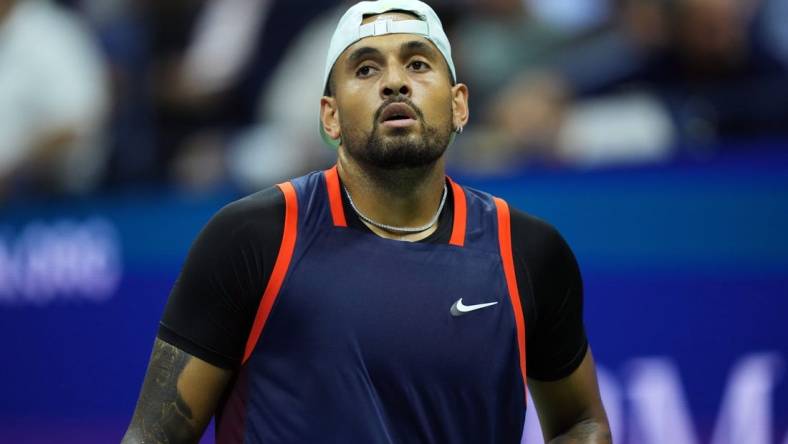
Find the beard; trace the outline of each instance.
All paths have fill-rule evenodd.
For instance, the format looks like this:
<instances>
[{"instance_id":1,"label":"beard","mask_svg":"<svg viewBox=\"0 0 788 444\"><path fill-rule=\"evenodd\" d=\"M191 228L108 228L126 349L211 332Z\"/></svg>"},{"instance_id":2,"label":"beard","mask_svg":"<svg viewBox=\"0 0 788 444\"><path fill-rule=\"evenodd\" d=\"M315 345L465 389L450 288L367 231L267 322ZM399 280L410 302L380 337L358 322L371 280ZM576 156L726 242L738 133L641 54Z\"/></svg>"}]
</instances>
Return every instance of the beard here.
<instances>
[{"instance_id":1,"label":"beard","mask_svg":"<svg viewBox=\"0 0 788 444\"><path fill-rule=\"evenodd\" d=\"M366 134L362 131L348 128L341 128L341 136L342 144L350 157L359 162L384 170L414 169L431 165L441 158L448 146L452 130L451 117L447 118L445 122L436 126L432 126L427 124L421 111L407 98L400 97L384 102L375 114L373 127L371 133ZM380 126L379 117L383 109L388 105L396 102L406 103L416 112L421 132L413 128L389 128L384 135Z\"/></svg>"}]
</instances>

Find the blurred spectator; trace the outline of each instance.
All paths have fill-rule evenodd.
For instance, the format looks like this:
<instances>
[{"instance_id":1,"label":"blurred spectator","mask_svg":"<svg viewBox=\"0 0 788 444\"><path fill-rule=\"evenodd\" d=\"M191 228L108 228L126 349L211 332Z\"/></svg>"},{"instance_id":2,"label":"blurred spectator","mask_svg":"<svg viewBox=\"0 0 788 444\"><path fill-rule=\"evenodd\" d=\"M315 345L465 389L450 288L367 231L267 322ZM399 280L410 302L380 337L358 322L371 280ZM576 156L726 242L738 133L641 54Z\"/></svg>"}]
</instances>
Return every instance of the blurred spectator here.
<instances>
[{"instance_id":1,"label":"blurred spectator","mask_svg":"<svg viewBox=\"0 0 788 444\"><path fill-rule=\"evenodd\" d=\"M677 0L667 3L650 0L626 0L623 4L622 25L625 34L636 46L630 51L609 52L597 61L601 64L627 57L630 68L608 78L600 77L593 83L575 82L575 95L586 96L601 92L621 91L621 86L646 88L652 91L669 113L681 145L703 146L727 140L748 137L788 135L788 72L768 46L756 37L755 18L765 4L761 1L713 0ZM577 67L568 62L561 73L567 78L583 78ZM653 30L648 33L639 32L645 22Z\"/></svg>"},{"instance_id":2,"label":"blurred spectator","mask_svg":"<svg viewBox=\"0 0 788 444\"><path fill-rule=\"evenodd\" d=\"M604 25L609 20L611 13L611 0L523 0L531 16L536 20L553 28L569 34L575 34Z\"/></svg>"},{"instance_id":3,"label":"blurred spectator","mask_svg":"<svg viewBox=\"0 0 788 444\"><path fill-rule=\"evenodd\" d=\"M788 74L779 59L779 31L784 15L766 36L774 37L770 42L758 38L759 15L785 7L784 0L759 1L711 0L618 0L615 14L604 27L566 33L574 28L541 22L531 10L518 15L513 1L510 11L490 21L488 17L469 17L459 32L465 71L471 74L471 91L481 90L482 126L473 128L459 143L457 156L462 164L510 168L529 161L595 166L608 163L661 161L669 158L676 147L690 147L694 153L703 153L706 147L742 137L788 136Z\"/></svg>"},{"instance_id":4,"label":"blurred spectator","mask_svg":"<svg viewBox=\"0 0 788 444\"><path fill-rule=\"evenodd\" d=\"M159 175L188 188L202 189L223 184L226 180L225 158L226 150L238 133L254 122L257 95L303 25L336 2L332 0L311 1L253 0L204 0L196 4L192 1L178 0L165 2L147 1L146 6L153 30L152 48L154 56L154 109Z\"/></svg>"},{"instance_id":5,"label":"blurred spectator","mask_svg":"<svg viewBox=\"0 0 788 444\"><path fill-rule=\"evenodd\" d=\"M156 111L158 164L165 169L161 171L164 176L188 188L202 189L216 186L224 180L223 153L226 133L245 120L232 93L241 80L242 72L250 63L272 2L267 0L208 0L200 2L176 1L165 5L160 2L149 2L148 6L155 32L154 87Z\"/></svg>"},{"instance_id":6,"label":"blurred spectator","mask_svg":"<svg viewBox=\"0 0 788 444\"><path fill-rule=\"evenodd\" d=\"M122 185L141 181L172 182L188 188L207 189L233 181L252 190L331 162L333 154L318 137L316 127L322 67L339 0L225 0L0 0L0 187L29 191L87 191L104 175L105 184ZM678 153L711 154L708 150L729 139L788 135L788 32L785 23L788 0L434 0L452 42L460 79L471 87L472 121L450 152L451 166L492 173L519 169L528 164L588 166L665 161ZM113 101L108 119L105 68L84 25L54 1L85 15L105 51ZM109 134L101 139L104 120Z\"/></svg>"},{"instance_id":7,"label":"blurred spectator","mask_svg":"<svg viewBox=\"0 0 788 444\"><path fill-rule=\"evenodd\" d=\"M72 14L45 0L0 0L0 186L12 192L65 192L76 193L90 190L100 178L107 154L101 143L101 129L108 101L104 66L99 52L84 24Z\"/></svg>"},{"instance_id":8,"label":"blurred spectator","mask_svg":"<svg viewBox=\"0 0 788 444\"><path fill-rule=\"evenodd\" d=\"M553 57L580 35L594 29L603 21L604 8L599 8L601 1L588 1L588 8L569 7L571 2L563 1L553 2L537 0L498 0L491 2L477 0L472 3L473 9L460 18L450 31L460 79L469 85L472 114L470 125L451 151L449 159L452 166L476 171L495 172L520 168L523 162L540 161L552 153L557 132L563 119L567 96L563 80L554 75L540 75L540 71L552 61Z\"/></svg>"},{"instance_id":9,"label":"blurred spectator","mask_svg":"<svg viewBox=\"0 0 788 444\"><path fill-rule=\"evenodd\" d=\"M323 167L331 161L332 152L324 143L318 134L319 102L322 92L322 68L330 39L340 15L347 9L346 5L326 12L305 25L273 71L268 82L263 87L258 99L256 114L257 123L238 135L231 148L228 166L232 175L244 189L251 190L260 188L315 168Z\"/></svg>"},{"instance_id":10,"label":"blurred spectator","mask_svg":"<svg viewBox=\"0 0 788 444\"><path fill-rule=\"evenodd\" d=\"M103 186L127 185L152 180L155 176L156 155L154 141L152 104L150 28L146 22L142 3L136 0L78 0L79 10L91 24L103 49L111 80L112 106L107 127L106 145L110 153Z\"/></svg>"}]
</instances>

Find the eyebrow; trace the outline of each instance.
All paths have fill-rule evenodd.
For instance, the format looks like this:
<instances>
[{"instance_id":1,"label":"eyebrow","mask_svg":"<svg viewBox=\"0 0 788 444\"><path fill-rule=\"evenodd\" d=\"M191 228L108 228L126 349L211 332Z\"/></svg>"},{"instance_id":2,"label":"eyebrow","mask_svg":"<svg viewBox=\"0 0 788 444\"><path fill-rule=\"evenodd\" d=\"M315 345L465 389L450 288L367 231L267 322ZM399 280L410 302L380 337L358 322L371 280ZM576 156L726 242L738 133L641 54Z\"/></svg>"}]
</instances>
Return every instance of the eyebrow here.
<instances>
[{"instance_id":1,"label":"eyebrow","mask_svg":"<svg viewBox=\"0 0 788 444\"><path fill-rule=\"evenodd\" d=\"M431 58L436 58L436 52L434 48L430 45L423 41L419 40L412 40L402 44L400 48L401 53L409 54L418 52L426 55Z\"/></svg>"},{"instance_id":2,"label":"eyebrow","mask_svg":"<svg viewBox=\"0 0 788 444\"><path fill-rule=\"evenodd\" d=\"M382 53L378 49L371 47L360 47L353 51L348 57L348 62L351 66L355 64L362 59L375 57L382 58Z\"/></svg>"},{"instance_id":3,"label":"eyebrow","mask_svg":"<svg viewBox=\"0 0 788 444\"><path fill-rule=\"evenodd\" d=\"M419 40L411 40L401 44L400 49L401 54L423 53L424 54L431 58L436 58L436 51L431 45ZM358 63L360 60L368 58L382 58L383 56L382 52L376 48L365 46L355 49L348 57L348 63L352 66Z\"/></svg>"}]
</instances>

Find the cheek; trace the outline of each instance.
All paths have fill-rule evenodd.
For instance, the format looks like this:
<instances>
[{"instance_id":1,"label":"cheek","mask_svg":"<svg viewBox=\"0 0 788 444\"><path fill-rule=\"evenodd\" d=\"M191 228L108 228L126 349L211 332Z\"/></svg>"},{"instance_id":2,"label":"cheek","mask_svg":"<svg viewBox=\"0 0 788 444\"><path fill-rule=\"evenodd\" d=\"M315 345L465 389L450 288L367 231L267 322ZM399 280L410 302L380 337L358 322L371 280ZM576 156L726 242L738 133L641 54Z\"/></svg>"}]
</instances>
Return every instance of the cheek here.
<instances>
[{"instance_id":1,"label":"cheek","mask_svg":"<svg viewBox=\"0 0 788 444\"><path fill-rule=\"evenodd\" d=\"M451 96L449 92L444 93L434 94L429 95L422 106L422 112L424 113L425 119L433 123L439 122L440 123L452 118L452 109Z\"/></svg>"},{"instance_id":2,"label":"cheek","mask_svg":"<svg viewBox=\"0 0 788 444\"><path fill-rule=\"evenodd\" d=\"M345 126L350 125L360 128L366 129L372 127L372 121L379 105L379 100L375 101L369 98L367 94L363 94L363 92L349 91L338 101L339 107L340 123Z\"/></svg>"}]
</instances>

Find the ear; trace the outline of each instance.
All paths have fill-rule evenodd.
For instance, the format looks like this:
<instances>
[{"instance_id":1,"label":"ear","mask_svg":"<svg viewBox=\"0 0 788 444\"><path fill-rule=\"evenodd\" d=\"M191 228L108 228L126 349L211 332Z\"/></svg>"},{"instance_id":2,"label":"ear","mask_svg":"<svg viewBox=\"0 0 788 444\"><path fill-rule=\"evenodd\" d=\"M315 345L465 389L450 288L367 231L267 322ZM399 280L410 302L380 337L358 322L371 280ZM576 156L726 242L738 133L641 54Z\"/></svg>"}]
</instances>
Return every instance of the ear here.
<instances>
[{"instance_id":1,"label":"ear","mask_svg":"<svg viewBox=\"0 0 788 444\"><path fill-rule=\"evenodd\" d=\"M323 96L320 102L321 109L320 112L320 117L323 129L327 135L333 139L339 139L340 135L339 115L335 97Z\"/></svg>"},{"instance_id":2,"label":"ear","mask_svg":"<svg viewBox=\"0 0 788 444\"><path fill-rule=\"evenodd\" d=\"M468 93L468 87L464 84L458 83L452 87L452 100L453 122L454 128L460 128L465 126L469 120Z\"/></svg>"}]
</instances>

